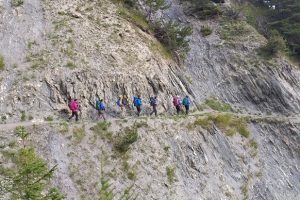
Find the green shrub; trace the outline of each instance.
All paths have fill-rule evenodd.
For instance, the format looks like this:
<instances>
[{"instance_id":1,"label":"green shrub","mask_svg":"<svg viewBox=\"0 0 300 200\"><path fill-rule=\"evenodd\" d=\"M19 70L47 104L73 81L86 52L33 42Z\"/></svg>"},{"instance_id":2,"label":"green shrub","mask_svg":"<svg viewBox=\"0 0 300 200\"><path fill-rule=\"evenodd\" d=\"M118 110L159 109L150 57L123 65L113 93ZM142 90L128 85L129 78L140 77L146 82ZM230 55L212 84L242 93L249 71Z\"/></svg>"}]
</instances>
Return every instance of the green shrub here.
<instances>
[{"instance_id":1,"label":"green shrub","mask_svg":"<svg viewBox=\"0 0 300 200\"><path fill-rule=\"evenodd\" d=\"M51 188L49 184L55 170L57 166L55 166L49 170L46 162L39 157L35 152L33 148L27 148L23 143L23 147L11 156L12 165L8 165L11 167L0 167L1 178L0 185L0 196L8 196L12 199L45 199L60 200L64 199L63 195L55 188ZM26 128L21 126L16 128L15 132L17 136L21 138L23 142L29 135L25 129Z\"/></svg>"},{"instance_id":2,"label":"green shrub","mask_svg":"<svg viewBox=\"0 0 300 200\"><path fill-rule=\"evenodd\" d=\"M204 35L204 37L212 34L212 32L213 32L211 28L207 26L202 26L201 29L201 33L203 37Z\"/></svg>"},{"instance_id":3,"label":"green shrub","mask_svg":"<svg viewBox=\"0 0 300 200\"><path fill-rule=\"evenodd\" d=\"M112 200L116 199L125 200L136 200L138 196L133 190L133 185L125 189L124 192L116 192L114 187L113 186L109 181L109 180L102 177L101 180L101 186L99 194L100 196L100 200ZM121 195L122 196L117 198L115 197L119 195Z\"/></svg>"},{"instance_id":4,"label":"green shrub","mask_svg":"<svg viewBox=\"0 0 300 200\"><path fill-rule=\"evenodd\" d=\"M184 58L190 49L189 46L189 42L188 38L192 33L193 32L191 27L189 26L183 25L177 22L171 21L167 22L156 22L151 25L155 36L173 55L180 58Z\"/></svg>"},{"instance_id":5,"label":"green shrub","mask_svg":"<svg viewBox=\"0 0 300 200\"><path fill-rule=\"evenodd\" d=\"M54 120L52 116L47 116L45 119L45 121L49 121L50 122Z\"/></svg>"},{"instance_id":6,"label":"green shrub","mask_svg":"<svg viewBox=\"0 0 300 200\"><path fill-rule=\"evenodd\" d=\"M249 33L250 29L248 23L244 21L230 21L222 24L222 27L221 38L225 40L234 40L238 37L243 36Z\"/></svg>"},{"instance_id":7,"label":"green shrub","mask_svg":"<svg viewBox=\"0 0 300 200\"><path fill-rule=\"evenodd\" d=\"M111 123L110 122L102 121L103 122L99 122L93 127L92 128L92 129L95 134L95 135L99 136L103 139L107 139L111 141L112 139L112 133L110 132L108 132L108 130L111 125Z\"/></svg>"},{"instance_id":8,"label":"green shrub","mask_svg":"<svg viewBox=\"0 0 300 200\"><path fill-rule=\"evenodd\" d=\"M24 0L13 0L11 1L12 5L13 6L17 7L23 5L24 4Z\"/></svg>"},{"instance_id":9,"label":"green shrub","mask_svg":"<svg viewBox=\"0 0 300 200\"><path fill-rule=\"evenodd\" d=\"M238 133L242 136L246 138L250 137L250 133L247 126L246 120L242 118L239 118L231 114L219 114L217 115L211 115L199 118L194 121L194 123L189 125L189 128L193 128L199 126L200 126L205 129L211 129L214 123L219 129L220 129L228 136L232 136Z\"/></svg>"},{"instance_id":10,"label":"green shrub","mask_svg":"<svg viewBox=\"0 0 300 200\"><path fill-rule=\"evenodd\" d=\"M222 12L220 6L211 2L210 0L182 0L182 1L187 3L185 12L190 15L195 16L200 19L205 20L214 18L222 14Z\"/></svg>"},{"instance_id":11,"label":"green shrub","mask_svg":"<svg viewBox=\"0 0 300 200\"><path fill-rule=\"evenodd\" d=\"M75 69L76 67L76 66L73 62L69 61L68 63L67 61L66 67L70 68L71 69Z\"/></svg>"},{"instance_id":12,"label":"green shrub","mask_svg":"<svg viewBox=\"0 0 300 200\"><path fill-rule=\"evenodd\" d=\"M21 114L21 121L25 121L26 119L26 115L25 111L22 111Z\"/></svg>"},{"instance_id":13,"label":"green shrub","mask_svg":"<svg viewBox=\"0 0 300 200\"><path fill-rule=\"evenodd\" d=\"M5 66L5 63L4 58L1 54L0 57L0 70L3 70Z\"/></svg>"},{"instance_id":14,"label":"green shrub","mask_svg":"<svg viewBox=\"0 0 300 200\"><path fill-rule=\"evenodd\" d=\"M131 144L132 144L137 141L138 137L138 133L137 128L133 127L134 128L129 128L127 127L121 135L117 138L116 139L115 148L121 153L126 153L129 149Z\"/></svg>"},{"instance_id":15,"label":"green shrub","mask_svg":"<svg viewBox=\"0 0 300 200\"><path fill-rule=\"evenodd\" d=\"M278 32L274 31L273 33L272 31L270 38L269 38L267 43L261 50L267 55L272 56L277 54L286 50L286 41L284 39Z\"/></svg>"},{"instance_id":16,"label":"green shrub","mask_svg":"<svg viewBox=\"0 0 300 200\"><path fill-rule=\"evenodd\" d=\"M83 128L77 128L79 127L73 129L73 134L76 142L78 143L82 141L85 135L85 129Z\"/></svg>"},{"instance_id":17,"label":"green shrub","mask_svg":"<svg viewBox=\"0 0 300 200\"><path fill-rule=\"evenodd\" d=\"M169 167L169 165L166 169L168 179L169 183L173 183L175 180L175 167Z\"/></svg>"},{"instance_id":18,"label":"green shrub","mask_svg":"<svg viewBox=\"0 0 300 200\"><path fill-rule=\"evenodd\" d=\"M218 111L225 112L229 112L233 111L232 107L228 104L221 102L216 99L207 99L205 102L205 104L209 106L212 109Z\"/></svg>"}]
</instances>

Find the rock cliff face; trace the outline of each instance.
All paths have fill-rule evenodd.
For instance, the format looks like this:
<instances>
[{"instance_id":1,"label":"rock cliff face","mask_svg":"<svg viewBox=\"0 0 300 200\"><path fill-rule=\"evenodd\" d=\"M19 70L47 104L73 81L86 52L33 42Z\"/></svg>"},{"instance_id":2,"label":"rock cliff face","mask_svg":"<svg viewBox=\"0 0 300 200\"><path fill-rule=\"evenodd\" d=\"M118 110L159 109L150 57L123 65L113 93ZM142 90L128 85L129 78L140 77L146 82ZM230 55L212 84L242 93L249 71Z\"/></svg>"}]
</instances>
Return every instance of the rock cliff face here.
<instances>
[{"instance_id":1,"label":"rock cliff face","mask_svg":"<svg viewBox=\"0 0 300 200\"><path fill-rule=\"evenodd\" d=\"M178 71L176 65L172 60L164 59L157 50L160 44L152 37L118 15L119 11L110 1L62 1L58 2L48 1L41 2L37 1L24 1L24 5L14 8L9 1L3 1L2 5L1 36L1 54L5 57L6 70L1 73L2 78L1 99L1 111L7 115L15 118L20 115L20 111L40 111L40 113L49 113L66 109L69 98L79 98L83 107L83 113L87 115L92 110L90 104L94 104L96 98L103 98L114 110L116 100L119 95L126 95L130 98L134 95L141 94L145 99L154 94L160 97L162 105L162 110L166 110L170 105L170 95L177 93L186 93L186 88L177 75Z\"/></svg>"},{"instance_id":2,"label":"rock cliff face","mask_svg":"<svg viewBox=\"0 0 300 200\"><path fill-rule=\"evenodd\" d=\"M24 125L32 134L29 143L50 165L59 165L52 183L66 195L66 199L99 199L100 178L104 176L109 179L119 195L125 190L132 187L134 194L138 194L138 199L269 199L300 199L300 173L299 169L300 147L300 129L297 115L294 122L285 116L298 114L300 110L300 70L281 57L266 61L257 54L257 49L267 41L249 25L243 24L244 33L225 38L230 23L222 21L200 21L185 15L182 7L177 0L170 1L173 5L159 16L189 23L193 28L194 32L190 39L190 51L185 62L180 66L171 59L165 56L157 40L124 18L122 9L108 0L95 1L81 0L25 0L23 5L16 7L12 5L10 0L0 0L0 54L5 58L5 69L0 72L0 116L3 122L0 126L0 164L9 162L3 152L14 150L9 144L17 139L14 134L13 128L18 125ZM159 112L171 112L171 97L175 94L189 94L193 100L195 109L208 98L215 97L229 103L238 111L244 113L243 117L250 118L257 114L261 114L261 121L249 120L249 129L251 133L249 139L236 134L232 137L226 136L224 128L213 125L211 129L199 126L189 126L199 117L175 118L166 115L156 119L146 118L138 119L131 117L121 120L113 119L117 111L115 103L118 96L124 94L129 97L140 94L146 99L155 93L160 99ZM111 123L108 135L97 135L90 128L96 125L89 120L96 116L93 106L96 98L103 98L107 102ZM121 155L116 151L111 137L122 135L125 127L133 127L138 125L138 138L127 154ZM59 121L66 110L69 98L78 98L82 105L84 122L66 125ZM53 124L33 126L34 122L20 123L21 111L33 117L33 121L42 120L48 116L55 116ZM209 25L213 30L212 35L205 37L200 33L202 25ZM78 128L82 129L84 134L80 141L75 133ZM278 122L263 120L272 114ZM230 1L226 1L225 5L230 7ZM149 105L145 105L146 113Z\"/></svg>"}]
</instances>

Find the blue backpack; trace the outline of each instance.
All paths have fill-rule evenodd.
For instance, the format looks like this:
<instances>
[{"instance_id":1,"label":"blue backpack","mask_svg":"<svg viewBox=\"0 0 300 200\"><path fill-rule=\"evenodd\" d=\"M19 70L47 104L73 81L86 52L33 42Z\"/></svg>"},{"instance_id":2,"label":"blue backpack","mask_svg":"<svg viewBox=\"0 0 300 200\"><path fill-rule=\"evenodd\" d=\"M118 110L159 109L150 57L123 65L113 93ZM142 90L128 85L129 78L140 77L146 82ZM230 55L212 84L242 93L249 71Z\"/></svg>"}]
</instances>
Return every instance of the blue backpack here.
<instances>
[{"instance_id":1,"label":"blue backpack","mask_svg":"<svg viewBox=\"0 0 300 200\"><path fill-rule=\"evenodd\" d=\"M157 105L157 99L153 97L151 97L150 100L150 105L153 106Z\"/></svg>"},{"instance_id":2,"label":"blue backpack","mask_svg":"<svg viewBox=\"0 0 300 200\"><path fill-rule=\"evenodd\" d=\"M140 98L136 97L134 99L134 105L137 107L142 106L142 100Z\"/></svg>"},{"instance_id":3,"label":"blue backpack","mask_svg":"<svg viewBox=\"0 0 300 200\"><path fill-rule=\"evenodd\" d=\"M96 102L96 109L99 110L105 110L105 104L102 102L98 100Z\"/></svg>"},{"instance_id":4,"label":"blue backpack","mask_svg":"<svg viewBox=\"0 0 300 200\"><path fill-rule=\"evenodd\" d=\"M183 105L185 106L189 106L191 103L189 98L184 98L183 101Z\"/></svg>"}]
</instances>

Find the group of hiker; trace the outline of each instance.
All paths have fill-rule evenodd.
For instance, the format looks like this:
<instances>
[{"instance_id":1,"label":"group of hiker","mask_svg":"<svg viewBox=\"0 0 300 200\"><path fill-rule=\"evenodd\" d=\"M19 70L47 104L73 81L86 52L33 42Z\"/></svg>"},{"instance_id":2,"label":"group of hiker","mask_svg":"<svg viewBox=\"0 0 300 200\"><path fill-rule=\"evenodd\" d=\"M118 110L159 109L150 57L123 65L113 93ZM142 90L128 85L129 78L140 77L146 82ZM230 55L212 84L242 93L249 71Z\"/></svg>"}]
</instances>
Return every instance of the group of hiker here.
<instances>
[{"instance_id":1,"label":"group of hiker","mask_svg":"<svg viewBox=\"0 0 300 200\"><path fill-rule=\"evenodd\" d=\"M180 96L177 95L173 97L173 101L172 102L176 110L177 115L179 115L183 110L182 111L183 106L185 110L185 114L188 115L189 113L191 101L189 97L190 96L185 96L182 100ZM69 117L70 121L74 116L76 121L78 121L79 117L78 113L81 111L81 108L78 100L76 99L72 99L69 104L69 107L73 114ZM127 96L125 94L124 96L120 96L117 100L116 105L118 106L122 113L126 110L130 110L130 104ZM95 108L98 112L99 117L104 119L102 120L106 120L105 114L106 106L103 99L97 99L95 104ZM137 113L136 112L137 116L140 116L142 109L143 103L142 99L140 95L133 97L133 105L136 109ZM149 99L149 103L152 108L150 115L151 117L153 114L158 117L157 105L158 107L158 101L157 96L151 96Z\"/></svg>"}]
</instances>

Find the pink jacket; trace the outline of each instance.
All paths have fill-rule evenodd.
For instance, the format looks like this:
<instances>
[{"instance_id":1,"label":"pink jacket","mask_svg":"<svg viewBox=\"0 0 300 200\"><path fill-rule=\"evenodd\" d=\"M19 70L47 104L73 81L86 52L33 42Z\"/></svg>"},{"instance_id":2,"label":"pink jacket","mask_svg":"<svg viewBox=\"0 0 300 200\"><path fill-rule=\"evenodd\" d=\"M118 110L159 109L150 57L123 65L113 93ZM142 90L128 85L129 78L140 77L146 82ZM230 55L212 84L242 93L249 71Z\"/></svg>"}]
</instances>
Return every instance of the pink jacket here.
<instances>
[{"instance_id":1,"label":"pink jacket","mask_svg":"<svg viewBox=\"0 0 300 200\"><path fill-rule=\"evenodd\" d=\"M73 99L70 103L70 106L69 106L71 110L71 111L75 112L79 111L79 106L78 102L77 102L74 100Z\"/></svg>"}]
</instances>

